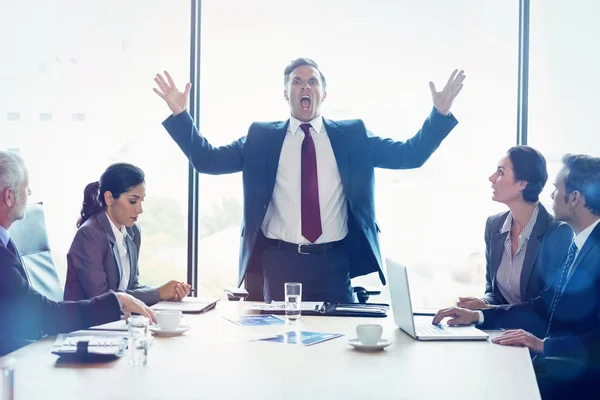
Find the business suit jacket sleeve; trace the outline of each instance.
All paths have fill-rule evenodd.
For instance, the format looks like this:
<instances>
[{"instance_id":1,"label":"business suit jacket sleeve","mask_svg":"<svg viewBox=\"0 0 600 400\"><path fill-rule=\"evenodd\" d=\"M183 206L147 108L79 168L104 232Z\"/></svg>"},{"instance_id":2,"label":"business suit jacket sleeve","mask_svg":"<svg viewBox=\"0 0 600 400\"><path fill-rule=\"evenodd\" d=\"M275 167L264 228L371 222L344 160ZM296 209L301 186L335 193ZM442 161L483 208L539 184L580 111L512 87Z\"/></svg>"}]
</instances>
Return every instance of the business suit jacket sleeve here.
<instances>
[{"instance_id":1,"label":"business suit jacket sleeve","mask_svg":"<svg viewBox=\"0 0 600 400\"><path fill-rule=\"evenodd\" d=\"M17 258L11 257L6 250L0 256L0 265L2 265L0 284L0 317L5 325L0 333L0 336L15 340L36 340L45 334L54 335L60 333L73 331L117 320L120 318L120 305L114 293L110 293L88 300L73 302L55 302L48 299L32 288L18 271L19 266Z\"/></svg>"},{"instance_id":2,"label":"business suit jacket sleeve","mask_svg":"<svg viewBox=\"0 0 600 400\"><path fill-rule=\"evenodd\" d=\"M491 259L491 241L492 233L495 228L491 217L488 218L486 222L485 233L485 242L486 250L485 248L486 266L486 287L485 294L483 298L488 304L493 305L497 305L504 303L499 299L498 299L494 292L492 282L493 278L492 274Z\"/></svg>"},{"instance_id":3,"label":"business suit jacket sleeve","mask_svg":"<svg viewBox=\"0 0 600 400\"><path fill-rule=\"evenodd\" d=\"M553 288L546 288L538 297L522 303L509 305L501 305L495 306L489 309L482 310L484 317L484 323L477 326L482 329L522 329L533 334L539 338L543 338L545 334L547 326L547 314L555 292Z\"/></svg>"},{"instance_id":4,"label":"business suit jacket sleeve","mask_svg":"<svg viewBox=\"0 0 600 400\"><path fill-rule=\"evenodd\" d=\"M134 241L137 251L135 259L138 260L138 265L135 266L135 274L132 283L125 292L137 298L149 306L153 305L160 301L160 296L157 288L152 287L145 285L141 285L139 282L139 254L141 243L141 228L136 224L132 227L134 234Z\"/></svg>"},{"instance_id":5,"label":"business suit jacket sleeve","mask_svg":"<svg viewBox=\"0 0 600 400\"><path fill-rule=\"evenodd\" d=\"M372 154L374 166L376 167L392 169L404 169L417 168L423 165L435 150L438 148L442 141L450 132L458 122L452 115L445 116L438 113L434 108L416 135L404 142L373 136L369 131L368 144L369 150Z\"/></svg>"},{"instance_id":6,"label":"business suit jacket sleeve","mask_svg":"<svg viewBox=\"0 0 600 400\"><path fill-rule=\"evenodd\" d=\"M545 238L540 249L542 273L537 278L543 281L539 283L539 287L546 288L552 285L556 286L559 282L562 263L570 245L573 239L573 232L568 224L561 222L554 221L555 227Z\"/></svg>"},{"instance_id":7,"label":"business suit jacket sleeve","mask_svg":"<svg viewBox=\"0 0 600 400\"><path fill-rule=\"evenodd\" d=\"M86 226L82 226L77 231L68 255L68 268L75 270L80 284L83 289L85 298L89 299L96 296L106 293L110 291L106 271L104 265L104 254L110 250L110 245L107 239L96 233L93 228Z\"/></svg>"},{"instance_id":8,"label":"business suit jacket sleeve","mask_svg":"<svg viewBox=\"0 0 600 400\"><path fill-rule=\"evenodd\" d=\"M195 126L191 117L186 110L176 116L169 116L162 124L198 172L212 174L223 174L239 172L242 170L243 162L243 149L246 138L244 137L228 145L217 147L212 146L205 137L200 134Z\"/></svg>"}]
</instances>

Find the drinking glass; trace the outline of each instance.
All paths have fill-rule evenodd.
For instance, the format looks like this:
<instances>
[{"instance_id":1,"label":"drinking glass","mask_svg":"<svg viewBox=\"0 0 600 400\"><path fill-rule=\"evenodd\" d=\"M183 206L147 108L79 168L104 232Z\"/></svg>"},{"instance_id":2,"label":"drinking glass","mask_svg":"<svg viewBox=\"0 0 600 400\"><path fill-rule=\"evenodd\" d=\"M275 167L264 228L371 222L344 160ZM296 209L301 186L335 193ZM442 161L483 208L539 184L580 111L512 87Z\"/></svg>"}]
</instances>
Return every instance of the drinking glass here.
<instances>
[{"instance_id":1,"label":"drinking glass","mask_svg":"<svg viewBox=\"0 0 600 400\"><path fill-rule=\"evenodd\" d=\"M14 366L15 358L8 358L6 359L0 359L0 400L14 400Z\"/></svg>"},{"instance_id":2,"label":"drinking glass","mask_svg":"<svg viewBox=\"0 0 600 400\"><path fill-rule=\"evenodd\" d=\"M128 321L128 343L130 358L130 365L137 366L146 365L147 361L149 342L150 342L149 329L149 320L147 317L139 316L131 316Z\"/></svg>"},{"instance_id":3,"label":"drinking glass","mask_svg":"<svg viewBox=\"0 0 600 400\"><path fill-rule=\"evenodd\" d=\"M285 314L287 321L291 323L295 322L300 319L301 313L302 291L302 284L297 282L287 282L284 287L285 297Z\"/></svg>"}]
</instances>

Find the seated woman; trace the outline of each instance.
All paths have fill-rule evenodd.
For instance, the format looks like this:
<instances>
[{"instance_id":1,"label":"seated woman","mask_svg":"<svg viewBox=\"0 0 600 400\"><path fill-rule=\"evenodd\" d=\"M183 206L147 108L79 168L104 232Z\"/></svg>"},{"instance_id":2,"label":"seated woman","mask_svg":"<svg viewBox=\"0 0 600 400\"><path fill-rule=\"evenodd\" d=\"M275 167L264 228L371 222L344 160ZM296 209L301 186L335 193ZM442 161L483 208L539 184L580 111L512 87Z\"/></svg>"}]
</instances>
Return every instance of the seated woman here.
<instances>
[{"instance_id":1,"label":"seated woman","mask_svg":"<svg viewBox=\"0 0 600 400\"><path fill-rule=\"evenodd\" d=\"M493 191L492 200L508 205L509 211L488 217L485 230L486 256L486 289L484 298L460 297L457 306L474 310L488 308L494 305L513 304L527 301L538 296L543 289L554 279L573 238L573 233L567 224L555 220L537 200L548 178L545 158L536 150L527 146L516 146L509 149L506 155L500 159L495 173L489 177Z\"/></svg>"},{"instance_id":2,"label":"seated woman","mask_svg":"<svg viewBox=\"0 0 600 400\"><path fill-rule=\"evenodd\" d=\"M150 305L162 300L179 301L189 294L190 285L173 280L157 288L140 285L139 280L138 260L141 241L141 231L136 222L139 215L143 212L142 203L145 197L145 179L143 171L134 165L123 163L117 163L108 167L98 182L93 182L87 185L84 191L84 199L80 218L77 223L78 230L67 255L68 268L64 296L65 300L77 300L88 299L110 291L123 291Z\"/></svg>"}]
</instances>

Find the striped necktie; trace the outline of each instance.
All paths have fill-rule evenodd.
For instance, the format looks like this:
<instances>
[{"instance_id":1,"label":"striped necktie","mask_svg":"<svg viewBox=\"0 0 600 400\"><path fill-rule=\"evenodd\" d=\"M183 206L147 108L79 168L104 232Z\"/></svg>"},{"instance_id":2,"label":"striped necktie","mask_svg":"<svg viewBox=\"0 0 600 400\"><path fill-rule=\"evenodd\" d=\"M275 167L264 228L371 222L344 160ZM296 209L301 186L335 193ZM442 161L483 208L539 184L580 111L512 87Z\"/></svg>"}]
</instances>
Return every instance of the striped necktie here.
<instances>
[{"instance_id":1,"label":"striped necktie","mask_svg":"<svg viewBox=\"0 0 600 400\"><path fill-rule=\"evenodd\" d=\"M550 336L551 325L556 307L566 287L567 279L577 252L577 247L574 240L569 247L561 276L560 282L558 286L551 305L549 314L547 330L545 336L546 337Z\"/></svg>"}]
</instances>

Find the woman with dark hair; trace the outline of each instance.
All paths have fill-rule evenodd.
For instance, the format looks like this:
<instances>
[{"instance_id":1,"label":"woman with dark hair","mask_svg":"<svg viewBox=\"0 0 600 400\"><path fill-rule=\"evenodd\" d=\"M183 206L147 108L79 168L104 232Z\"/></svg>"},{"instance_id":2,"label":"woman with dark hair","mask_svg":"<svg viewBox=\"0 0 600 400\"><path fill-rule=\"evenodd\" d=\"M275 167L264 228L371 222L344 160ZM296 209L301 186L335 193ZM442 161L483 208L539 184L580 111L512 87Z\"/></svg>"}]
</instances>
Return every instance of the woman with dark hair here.
<instances>
[{"instance_id":1,"label":"woman with dark hair","mask_svg":"<svg viewBox=\"0 0 600 400\"><path fill-rule=\"evenodd\" d=\"M88 184L85 189L81 215L77 223L78 230L67 255L68 268L64 296L64 300L77 300L88 299L110 291L125 291L148 305L152 305L162 300L179 301L189 294L190 286L183 282L172 280L157 288L140 285L139 280L138 258L141 241L141 230L136 222L139 215L143 212L142 203L145 197L145 176L141 169L133 165L125 163L119 163L109 166L98 181Z\"/></svg>"},{"instance_id":2,"label":"woman with dark hair","mask_svg":"<svg viewBox=\"0 0 600 400\"><path fill-rule=\"evenodd\" d=\"M545 158L536 150L527 146L516 146L509 149L506 155L501 158L494 174L489 177L493 191L492 199L507 206L509 211L491 216L487 220L485 231L486 255L486 289L484 298L459 297L458 306L474 310L488 308L495 305L521 303L537 297L544 288L553 281L573 238L573 232L567 224L556 221L539 202L539 196L548 178Z\"/></svg>"}]
</instances>

